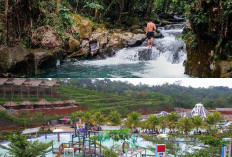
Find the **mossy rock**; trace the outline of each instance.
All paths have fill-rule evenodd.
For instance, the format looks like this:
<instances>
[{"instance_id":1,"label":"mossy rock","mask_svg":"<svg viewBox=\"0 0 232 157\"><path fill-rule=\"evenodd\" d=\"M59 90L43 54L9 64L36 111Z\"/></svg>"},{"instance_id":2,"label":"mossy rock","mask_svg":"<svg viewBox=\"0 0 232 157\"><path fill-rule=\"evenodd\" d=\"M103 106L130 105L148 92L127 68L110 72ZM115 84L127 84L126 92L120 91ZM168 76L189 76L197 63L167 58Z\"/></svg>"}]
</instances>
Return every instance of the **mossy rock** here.
<instances>
[{"instance_id":1,"label":"mossy rock","mask_svg":"<svg viewBox=\"0 0 232 157\"><path fill-rule=\"evenodd\" d=\"M84 39L89 39L91 36L93 29L93 22L90 20L81 16L78 14L73 14L72 16L75 24L76 24L80 31L80 36L81 40Z\"/></svg>"}]
</instances>

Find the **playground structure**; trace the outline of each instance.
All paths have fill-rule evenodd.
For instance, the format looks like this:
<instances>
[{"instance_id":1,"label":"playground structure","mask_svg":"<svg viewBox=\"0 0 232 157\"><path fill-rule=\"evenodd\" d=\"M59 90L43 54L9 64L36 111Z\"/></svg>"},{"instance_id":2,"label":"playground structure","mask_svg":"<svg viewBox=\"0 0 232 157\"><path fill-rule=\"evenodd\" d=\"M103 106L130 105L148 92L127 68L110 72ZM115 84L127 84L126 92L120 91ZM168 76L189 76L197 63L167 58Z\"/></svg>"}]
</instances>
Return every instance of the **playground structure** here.
<instances>
[{"instance_id":1,"label":"playground structure","mask_svg":"<svg viewBox=\"0 0 232 157\"><path fill-rule=\"evenodd\" d=\"M53 153L58 155L55 157L62 157L60 156L64 155L64 149L68 148L72 148L74 149L74 153L75 155L84 156L103 156L102 152L103 150L101 149L106 149L106 147L102 146L100 141L100 143L93 139L92 141L90 138L92 136L97 136L98 134L97 132L85 131L80 132L78 131L72 135L72 140L66 143L64 143L60 144L59 148L53 148Z\"/></svg>"}]
</instances>

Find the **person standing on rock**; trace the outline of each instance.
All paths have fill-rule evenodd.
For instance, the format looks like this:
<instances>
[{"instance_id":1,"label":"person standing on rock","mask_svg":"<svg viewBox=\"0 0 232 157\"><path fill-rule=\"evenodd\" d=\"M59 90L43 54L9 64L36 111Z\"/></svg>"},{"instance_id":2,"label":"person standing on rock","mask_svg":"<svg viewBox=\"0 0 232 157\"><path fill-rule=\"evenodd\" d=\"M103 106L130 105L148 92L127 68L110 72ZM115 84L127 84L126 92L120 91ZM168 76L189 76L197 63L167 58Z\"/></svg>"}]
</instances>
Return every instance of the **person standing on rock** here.
<instances>
[{"instance_id":1,"label":"person standing on rock","mask_svg":"<svg viewBox=\"0 0 232 157\"><path fill-rule=\"evenodd\" d=\"M148 48L152 49L151 48L153 47L154 41L154 31L157 31L156 25L154 24L152 20L149 21L151 22L148 22L146 30L146 36L148 39Z\"/></svg>"}]
</instances>

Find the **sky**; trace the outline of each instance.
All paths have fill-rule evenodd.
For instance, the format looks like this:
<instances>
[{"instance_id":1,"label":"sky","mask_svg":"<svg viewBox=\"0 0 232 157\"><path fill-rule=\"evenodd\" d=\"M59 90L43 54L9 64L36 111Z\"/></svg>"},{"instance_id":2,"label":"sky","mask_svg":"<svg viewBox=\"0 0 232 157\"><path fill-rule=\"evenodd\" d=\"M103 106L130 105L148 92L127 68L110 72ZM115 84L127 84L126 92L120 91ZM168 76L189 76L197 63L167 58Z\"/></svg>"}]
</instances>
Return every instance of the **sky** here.
<instances>
[{"instance_id":1,"label":"sky","mask_svg":"<svg viewBox=\"0 0 232 157\"><path fill-rule=\"evenodd\" d=\"M227 87L232 88L232 79L228 78L190 78L124 78L126 79L120 78L113 78L110 80L114 80L127 81L135 85L139 84L140 83L150 85L161 85L166 83L171 84L179 84L179 85L188 87L190 86L195 88L199 87L203 87L207 88L211 86L223 86Z\"/></svg>"}]
</instances>

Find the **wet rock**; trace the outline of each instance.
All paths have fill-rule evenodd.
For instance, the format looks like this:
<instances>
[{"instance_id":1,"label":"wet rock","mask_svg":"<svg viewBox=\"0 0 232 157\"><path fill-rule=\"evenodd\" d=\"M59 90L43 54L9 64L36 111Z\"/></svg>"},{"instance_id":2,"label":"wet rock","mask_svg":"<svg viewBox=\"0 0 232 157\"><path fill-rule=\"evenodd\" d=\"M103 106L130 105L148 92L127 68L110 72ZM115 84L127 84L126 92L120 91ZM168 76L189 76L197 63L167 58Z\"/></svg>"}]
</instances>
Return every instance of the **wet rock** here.
<instances>
[{"instance_id":1,"label":"wet rock","mask_svg":"<svg viewBox=\"0 0 232 157\"><path fill-rule=\"evenodd\" d=\"M104 29L99 28L93 32L91 38L90 37L90 42L95 41L99 42L98 43L100 52L103 52L108 42L109 32L109 31L103 28Z\"/></svg>"},{"instance_id":2,"label":"wet rock","mask_svg":"<svg viewBox=\"0 0 232 157\"><path fill-rule=\"evenodd\" d=\"M154 32L154 38L163 38L163 36L158 30Z\"/></svg>"},{"instance_id":3,"label":"wet rock","mask_svg":"<svg viewBox=\"0 0 232 157\"><path fill-rule=\"evenodd\" d=\"M152 49L143 49L138 52L138 56L140 61L147 61L152 59Z\"/></svg>"},{"instance_id":4,"label":"wet rock","mask_svg":"<svg viewBox=\"0 0 232 157\"><path fill-rule=\"evenodd\" d=\"M191 31L192 27L191 29L191 25L190 22L187 22L183 31L183 34L186 34Z\"/></svg>"},{"instance_id":5,"label":"wet rock","mask_svg":"<svg viewBox=\"0 0 232 157\"><path fill-rule=\"evenodd\" d=\"M128 37L126 41L125 39L126 45L127 46L136 46L141 45L143 41L144 41L146 37L145 34L132 34L132 37L128 39Z\"/></svg>"},{"instance_id":6,"label":"wet rock","mask_svg":"<svg viewBox=\"0 0 232 157\"><path fill-rule=\"evenodd\" d=\"M73 14L73 19L76 24L77 28L78 27L80 34L80 38L83 39L90 39L92 32L93 28L93 24L92 21L79 15L80 14Z\"/></svg>"},{"instance_id":7,"label":"wet rock","mask_svg":"<svg viewBox=\"0 0 232 157\"><path fill-rule=\"evenodd\" d=\"M34 51L35 61L35 73L36 75L45 73L54 69L55 71L56 65L56 57L47 51L45 50L36 50Z\"/></svg>"},{"instance_id":8,"label":"wet rock","mask_svg":"<svg viewBox=\"0 0 232 157\"><path fill-rule=\"evenodd\" d=\"M10 47L5 46L1 46L0 49L0 75L8 77L7 74L8 73L9 73L13 76L21 76L19 77L26 76L32 76L34 73L34 66L35 64L34 59L34 55L28 50L20 46Z\"/></svg>"},{"instance_id":9,"label":"wet rock","mask_svg":"<svg viewBox=\"0 0 232 157\"><path fill-rule=\"evenodd\" d=\"M42 48L52 49L61 48L62 46L62 41L59 36L55 29L47 25L48 26L44 26L40 27L33 32L32 36L31 40L32 38L32 42L35 46L44 47Z\"/></svg>"}]
</instances>

